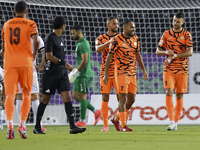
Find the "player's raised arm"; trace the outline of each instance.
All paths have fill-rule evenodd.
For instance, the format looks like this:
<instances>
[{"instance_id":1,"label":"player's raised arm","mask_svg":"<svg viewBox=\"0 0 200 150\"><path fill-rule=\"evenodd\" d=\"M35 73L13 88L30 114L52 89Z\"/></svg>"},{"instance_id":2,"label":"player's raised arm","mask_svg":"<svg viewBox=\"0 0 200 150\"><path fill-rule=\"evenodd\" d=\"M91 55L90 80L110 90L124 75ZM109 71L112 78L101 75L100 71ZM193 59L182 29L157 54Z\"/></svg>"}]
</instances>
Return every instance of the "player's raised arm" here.
<instances>
[{"instance_id":1,"label":"player's raised arm","mask_svg":"<svg viewBox=\"0 0 200 150\"><path fill-rule=\"evenodd\" d=\"M98 41L96 41L95 48L97 53L99 53L103 51L107 46L109 46L112 40L111 38L110 40L103 44L99 45ZM98 40L98 39L97 38L97 40Z\"/></svg>"},{"instance_id":2,"label":"player's raised arm","mask_svg":"<svg viewBox=\"0 0 200 150\"><path fill-rule=\"evenodd\" d=\"M162 56L167 54L166 51L167 50L162 49L164 48L157 47L156 51L156 55Z\"/></svg>"}]
</instances>

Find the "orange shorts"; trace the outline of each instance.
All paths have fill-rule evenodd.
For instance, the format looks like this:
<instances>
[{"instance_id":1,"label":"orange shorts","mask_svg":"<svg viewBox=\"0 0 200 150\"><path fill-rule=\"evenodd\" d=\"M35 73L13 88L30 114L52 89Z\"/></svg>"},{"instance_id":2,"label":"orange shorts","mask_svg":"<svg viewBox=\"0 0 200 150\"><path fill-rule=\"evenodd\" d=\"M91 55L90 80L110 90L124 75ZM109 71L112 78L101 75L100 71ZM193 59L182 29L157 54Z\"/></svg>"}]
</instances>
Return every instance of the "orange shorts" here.
<instances>
[{"instance_id":1,"label":"orange shorts","mask_svg":"<svg viewBox=\"0 0 200 150\"><path fill-rule=\"evenodd\" d=\"M137 90L137 80L136 75L134 76L120 75L121 76L117 76L116 79L117 79L116 81L119 92L120 93L131 93L136 94Z\"/></svg>"},{"instance_id":2,"label":"orange shorts","mask_svg":"<svg viewBox=\"0 0 200 150\"><path fill-rule=\"evenodd\" d=\"M174 73L168 72L164 72L163 75L163 79L164 89L169 88L170 88L174 89L176 93L187 93L188 77L188 75L172 74Z\"/></svg>"},{"instance_id":3,"label":"orange shorts","mask_svg":"<svg viewBox=\"0 0 200 150\"><path fill-rule=\"evenodd\" d=\"M103 93L109 94L111 90L112 87L112 85L115 90L116 94L118 94L118 90L116 84L115 78L109 78L107 86L105 83L104 85L103 78L104 77L100 77L100 86L101 90L100 88L102 94Z\"/></svg>"},{"instance_id":4,"label":"orange shorts","mask_svg":"<svg viewBox=\"0 0 200 150\"><path fill-rule=\"evenodd\" d=\"M31 92L33 81L33 67L12 67L4 69L4 78L5 92L6 96L8 94L16 94L18 91L18 82L19 82L21 86L22 92L28 92L32 93Z\"/></svg>"}]
</instances>

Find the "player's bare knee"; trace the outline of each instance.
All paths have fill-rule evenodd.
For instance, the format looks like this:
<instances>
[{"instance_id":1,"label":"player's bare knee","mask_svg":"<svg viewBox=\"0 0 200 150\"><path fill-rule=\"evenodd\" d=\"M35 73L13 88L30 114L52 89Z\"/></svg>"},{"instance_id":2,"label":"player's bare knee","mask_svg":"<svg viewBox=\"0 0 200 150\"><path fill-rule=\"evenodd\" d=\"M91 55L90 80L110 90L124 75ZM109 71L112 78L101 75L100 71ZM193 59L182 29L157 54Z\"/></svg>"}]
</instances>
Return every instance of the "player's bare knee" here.
<instances>
[{"instance_id":1,"label":"player's bare knee","mask_svg":"<svg viewBox=\"0 0 200 150\"><path fill-rule=\"evenodd\" d=\"M40 99L39 98L39 94L37 93L33 93L35 94L31 94L31 99L32 101Z\"/></svg>"},{"instance_id":2,"label":"player's bare knee","mask_svg":"<svg viewBox=\"0 0 200 150\"><path fill-rule=\"evenodd\" d=\"M102 99L104 102L108 102L109 100L109 94L102 94Z\"/></svg>"},{"instance_id":3,"label":"player's bare knee","mask_svg":"<svg viewBox=\"0 0 200 150\"><path fill-rule=\"evenodd\" d=\"M135 97L134 99L129 99L126 101L133 104L135 101Z\"/></svg>"},{"instance_id":4,"label":"player's bare knee","mask_svg":"<svg viewBox=\"0 0 200 150\"><path fill-rule=\"evenodd\" d=\"M182 99L183 97L183 93L176 93L176 99Z\"/></svg>"},{"instance_id":5,"label":"player's bare knee","mask_svg":"<svg viewBox=\"0 0 200 150\"><path fill-rule=\"evenodd\" d=\"M17 95L16 93L16 97L18 100L22 100L22 93L18 93Z\"/></svg>"},{"instance_id":6,"label":"player's bare knee","mask_svg":"<svg viewBox=\"0 0 200 150\"><path fill-rule=\"evenodd\" d=\"M172 96L173 94L173 89L169 89L171 88L165 90L166 96Z\"/></svg>"},{"instance_id":7,"label":"player's bare knee","mask_svg":"<svg viewBox=\"0 0 200 150\"><path fill-rule=\"evenodd\" d=\"M44 98L42 98L41 102L45 104L48 104L49 100L50 99Z\"/></svg>"},{"instance_id":8,"label":"player's bare knee","mask_svg":"<svg viewBox=\"0 0 200 150\"><path fill-rule=\"evenodd\" d=\"M78 95L73 94L73 100L74 98L77 102L78 98Z\"/></svg>"},{"instance_id":9,"label":"player's bare knee","mask_svg":"<svg viewBox=\"0 0 200 150\"><path fill-rule=\"evenodd\" d=\"M126 95L124 94L120 94L119 97L119 104L121 105L125 105L126 99Z\"/></svg>"},{"instance_id":10,"label":"player's bare knee","mask_svg":"<svg viewBox=\"0 0 200 150\"><path fill-rule=\"evenodd\" d=\"M71 98L71 96L66 96L62 97L63 99L63 101L64 103L72 101Z\"/></svg>"}]
</instances>

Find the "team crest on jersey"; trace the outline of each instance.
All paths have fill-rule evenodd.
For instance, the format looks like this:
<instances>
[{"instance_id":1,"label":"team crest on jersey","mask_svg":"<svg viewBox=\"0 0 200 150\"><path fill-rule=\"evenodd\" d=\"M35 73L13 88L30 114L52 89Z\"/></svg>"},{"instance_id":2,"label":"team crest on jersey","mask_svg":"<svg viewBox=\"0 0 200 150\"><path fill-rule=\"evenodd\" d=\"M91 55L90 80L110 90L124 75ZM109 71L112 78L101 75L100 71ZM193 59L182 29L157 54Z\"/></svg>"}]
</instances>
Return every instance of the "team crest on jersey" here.
<instances>
[{"instance_id":1,"label":"team crest on jersey","mask_svg":"<svg viewBox=\"0 0 200 150\"><path fill-rule=\"evenodd\" d=\"M184 38L185 37L181 36L180 39L183 40Z\"/></svg>"},{"instance_id":2,"label":"team crest on jersey","mask_svg":"<svg viewBox=\"0 0 200 150\"><path fill-rule=\"evenodd\" d=\"M137 42L134 42L134 46L137 46Z\"/></svg>"}]
</instances>

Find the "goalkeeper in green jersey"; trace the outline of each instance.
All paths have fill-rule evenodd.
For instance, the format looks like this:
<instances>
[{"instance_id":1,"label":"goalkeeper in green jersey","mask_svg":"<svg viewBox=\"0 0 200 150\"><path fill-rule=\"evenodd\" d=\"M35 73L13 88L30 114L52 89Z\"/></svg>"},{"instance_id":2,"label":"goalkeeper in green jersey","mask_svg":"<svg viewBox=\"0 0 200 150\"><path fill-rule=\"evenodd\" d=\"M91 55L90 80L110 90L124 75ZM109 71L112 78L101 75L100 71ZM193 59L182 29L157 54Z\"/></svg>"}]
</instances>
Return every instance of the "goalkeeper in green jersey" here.
<instances>
[{"instance_id":1,"label":"goalkeeper in green jersey","mask_svg":"<svg viewBox=\"0 0 200 150\"><path fill-rule=\"evenodd\" d=\"M82 29L80 25L75 25L71 30L71 37L72 35L73 39L78 40L76 47L75 53L76 61L76 67L70 72L69 77L70 83L74 83L73 88L73 98L80 103L80 112L81 120L76 123L76 126L81 127L86 127L86 111L87 109L91 110L94 114L95 120L94 125L96 125L99 120L101 116L101 111L96 109L90 103L87 99L87 94L89 91L89 86L92 76L91 61L90 56L91 54L90 45L86 38L83 36Z\"/></svg>"}]
</instances>

